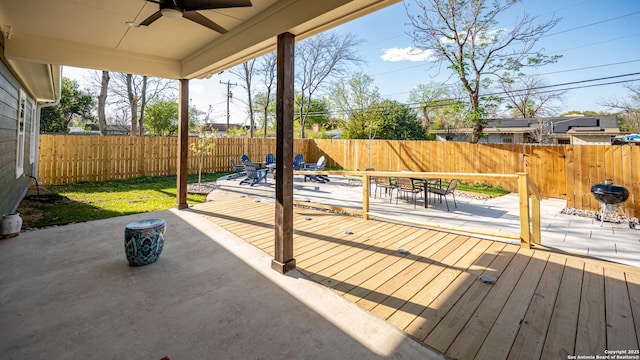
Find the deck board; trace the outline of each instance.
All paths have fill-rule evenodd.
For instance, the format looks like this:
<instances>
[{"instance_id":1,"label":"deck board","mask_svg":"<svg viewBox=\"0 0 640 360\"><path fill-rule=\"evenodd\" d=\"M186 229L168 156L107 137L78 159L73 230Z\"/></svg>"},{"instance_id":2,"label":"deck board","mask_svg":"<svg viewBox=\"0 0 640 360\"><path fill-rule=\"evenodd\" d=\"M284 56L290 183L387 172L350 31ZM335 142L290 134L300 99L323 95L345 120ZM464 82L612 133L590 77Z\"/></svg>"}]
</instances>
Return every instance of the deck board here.
<instances>
[{"instance_id":1,"label":"deck board","mask_svg":"<svg viewBox=\"0 0 640 360\"><path fill-rule=\"evenodd\" d=\"M365 221L358 217L341 215L305 208L294 208L294 253L299 271L310 279L330 288L348 300L393 324L415 338L453 358L466 359L541 359L566 358L570 355L603 355L605 349L638 349L640 337L640 269L542 248L524 249L515 244L378 221ZM192 210L273 256L275 211L272 204L244 198L220 200L194 206ZM486 284L477 280L481 274L496 280L494 284ZM408 250L407 254L399 253L400 248Z\"/></svg>"},{"instance_id":2,"label":"deck board","mask_svg":"<svg viewBox=\"0 0 640 360\"><path fill-rule=\"evenodd\" d=\"M606 348L606 334L604 280L604 268L601 264L585 263L584 277L578 322L578 327L579 331L576 338L575 352L578 354L595 354L601 349Z\"/></svg>"}]
</instances>

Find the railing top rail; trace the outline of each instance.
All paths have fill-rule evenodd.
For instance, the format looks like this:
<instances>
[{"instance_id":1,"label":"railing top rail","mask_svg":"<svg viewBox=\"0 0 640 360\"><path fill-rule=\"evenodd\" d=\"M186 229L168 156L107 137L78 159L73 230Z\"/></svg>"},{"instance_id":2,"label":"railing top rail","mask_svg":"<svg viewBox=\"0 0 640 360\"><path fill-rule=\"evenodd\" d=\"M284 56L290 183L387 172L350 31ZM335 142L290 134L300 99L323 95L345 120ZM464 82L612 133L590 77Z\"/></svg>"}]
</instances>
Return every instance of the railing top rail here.
<instances>
[{"instance_id":1,"label":"railing top rail","mask_svg":"<svg viewBox=\"0 0 640 360\"><path fill-rule=\"evenodd\" d=\"M293 171L297 175L313 173L314 174L353 176L365 176L363 175L376 176L405 177L428 178L438 178L468 180L477 180L481 179L488 180L495 180L516 181L519 175L513 174L472 173L444 172L425 172L403 171L326 171Z\"/></svg>"}]
</instances>

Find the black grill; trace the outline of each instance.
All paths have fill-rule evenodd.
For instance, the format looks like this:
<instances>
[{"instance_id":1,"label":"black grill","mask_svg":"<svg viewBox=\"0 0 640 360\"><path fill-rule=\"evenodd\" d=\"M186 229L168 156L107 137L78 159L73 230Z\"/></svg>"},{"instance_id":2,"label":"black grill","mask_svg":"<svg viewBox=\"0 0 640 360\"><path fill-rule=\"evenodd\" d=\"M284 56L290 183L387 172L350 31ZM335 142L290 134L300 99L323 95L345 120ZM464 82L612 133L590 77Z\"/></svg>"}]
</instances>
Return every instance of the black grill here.
<instances>
[{"instance_id":1,"label":"black grill","mask_svg":"<svg viewBox=\"0 0 640 360\"><path fill-rule=\"evenodd\" d=\"M591 188L591 192L595 199L601 203L601 212L596 214L596 219L600 221L602 226L607 213L616 213L620 211L624 217L629 223L629 228L635 228L635 222L631 221L620 207L623 203L627 201L629 197L629 192L625 187L613 184L611 180L607 179L604 183L594 184Z\"/></svg>"},{"instance_id":2,"label":"black grill","mask_svg":"<svg viewBox=\"0 0 640 360\"><path fill-rule=\"evenodd\" d=\"M601 203L608 205L614 205L621 204L628 200L629 196L629 191L625 187L616 185L609 183L601 183L599 184L594 184L591 188L591 192L594 197Z\"/></svg>"}]
</instances>

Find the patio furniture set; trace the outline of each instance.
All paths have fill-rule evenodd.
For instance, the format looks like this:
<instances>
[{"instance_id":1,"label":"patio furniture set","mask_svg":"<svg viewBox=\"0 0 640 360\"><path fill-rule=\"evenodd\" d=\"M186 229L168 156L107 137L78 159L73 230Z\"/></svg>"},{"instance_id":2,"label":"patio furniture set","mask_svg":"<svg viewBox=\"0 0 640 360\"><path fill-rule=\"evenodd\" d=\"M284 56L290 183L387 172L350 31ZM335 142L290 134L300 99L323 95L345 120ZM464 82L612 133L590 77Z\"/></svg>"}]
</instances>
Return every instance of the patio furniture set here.
<instances>
[{"instance_id":1,"label":"patio furniture set","mask_svg":"<svg viewBox=\"0 0 640 360\"><path fill-rule=\"evenodd\" d=\"M396 190L396 204L398 203L398 199L402 197L407 200L411 197L415 209L418 195L422 195L425 200L425 209L429 204L429 194L439 197L440 204L444 198L448 212L450 210L447 199L447 195L453 198L454 205L457 209L457 204L455 200L455 191L458 181L456 178L449 181L446 187L443 188L442 179L435 178L398 177L394 178L385 176L375 176L371 179L375 185L374 198L384 190L384 194L389 196L389 202L391 202L393 197L393 191Z\"/></svg>"},{"instance_id":2,"label":"patio furniture set","mask_svg":"<svg viewBox=\"0 0 640 360\"><path fill-rule=\"evenodd\" d=\"M231 164L236 173L230 176L229 180L246 176L239 184L248 184L252 186L261 181L267 182L267 175L270 171L275 179L276 169L276 160L274 155L270 153L265 156L265 162L254 162L244 153L241 158L242 164L237 164L231 156L230 158ZM314 163L305 163L303 154L296 154L293 161L293 166L294 170L323 171L326 165L326 158L322 156ZM329 178L325 175L305 174L304 181L308 180L323 183L330 182Z\"/></svg>"}]
</instances>

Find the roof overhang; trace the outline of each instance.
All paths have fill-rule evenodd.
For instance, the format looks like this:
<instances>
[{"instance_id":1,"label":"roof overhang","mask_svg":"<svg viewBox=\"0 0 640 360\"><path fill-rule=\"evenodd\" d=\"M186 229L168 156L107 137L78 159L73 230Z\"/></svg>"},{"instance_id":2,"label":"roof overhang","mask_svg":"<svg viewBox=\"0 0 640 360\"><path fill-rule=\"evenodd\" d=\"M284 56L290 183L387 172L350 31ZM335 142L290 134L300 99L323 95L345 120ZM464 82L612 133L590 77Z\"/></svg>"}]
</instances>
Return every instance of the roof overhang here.
<instances>
[{"instance_id":1,"label":"roof overhang","mask_svg":"<svg viewBox=\"0 0 640 360\"><path fill-rule=\"evenodd\" d=\"M143 0L85 0L81 2L73 0L0 1L0 26L11 31L5 42L5 56L27 76L34 76L37 66L22 65L27 63L63 65L175 79L203 78L274 50L278 35L287 32L294 34L298 41L400 1L392 0L252 0L252 7L199 11L203 15L225 27L229 32L221 34L184 19L173 20L161 18L147 27L129 27L126 22L140 22L157 10L157 4Z\"/></svg>"}]
</instances>

